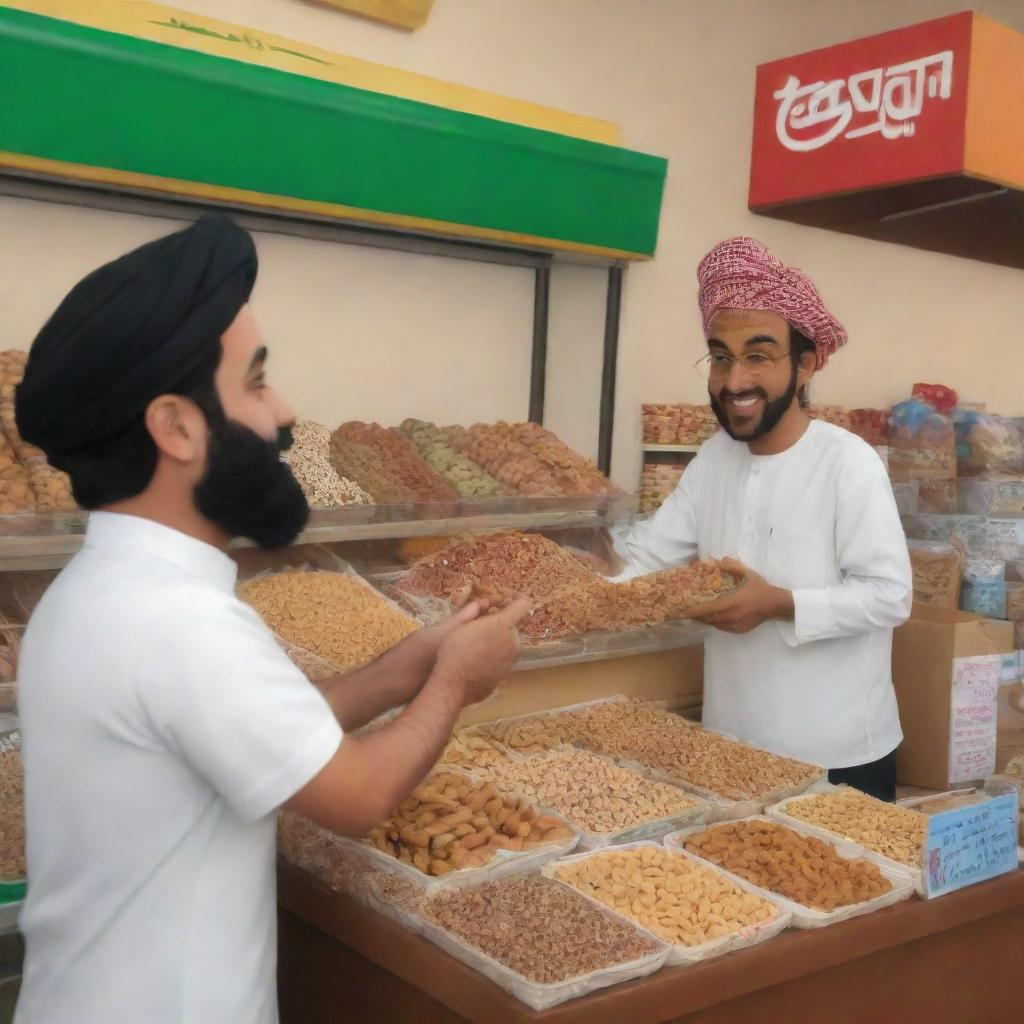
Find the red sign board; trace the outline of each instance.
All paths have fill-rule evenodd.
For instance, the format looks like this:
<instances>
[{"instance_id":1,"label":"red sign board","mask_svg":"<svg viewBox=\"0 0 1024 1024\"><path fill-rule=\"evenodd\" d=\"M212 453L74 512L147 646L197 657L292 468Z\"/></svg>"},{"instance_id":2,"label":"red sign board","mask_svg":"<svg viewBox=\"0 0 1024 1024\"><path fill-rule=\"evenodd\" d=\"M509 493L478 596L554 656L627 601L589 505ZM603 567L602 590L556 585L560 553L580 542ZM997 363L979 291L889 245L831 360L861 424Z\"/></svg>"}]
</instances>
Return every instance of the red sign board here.
<instances>
[{"instance_id":1,"label":"red sign board","mask_svg":"<svg viewBox=\"0 0 1024 1024\"><path fill-rule=\"evenodd\" d=\"M968 81L973 15L970 11L762 65L757 68L752 160L749 205L754 209L796 200L958 173L963 167Z\"/></svg>"}]
</instances>

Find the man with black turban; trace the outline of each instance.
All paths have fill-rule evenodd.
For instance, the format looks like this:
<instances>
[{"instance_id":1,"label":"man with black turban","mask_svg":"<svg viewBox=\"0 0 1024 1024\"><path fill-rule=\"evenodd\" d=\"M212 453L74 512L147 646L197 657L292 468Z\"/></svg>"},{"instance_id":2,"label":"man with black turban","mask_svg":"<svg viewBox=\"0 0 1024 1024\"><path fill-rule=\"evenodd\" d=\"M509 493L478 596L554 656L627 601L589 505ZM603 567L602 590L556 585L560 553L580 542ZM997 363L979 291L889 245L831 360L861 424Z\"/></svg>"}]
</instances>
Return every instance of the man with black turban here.
<instances>
[{"instance_id":1,"label":"man with black turban","mask_svg":"<svg viewBox=\"0 0 1024 1024\"><path fill-rule=\"evenodd\" d=\"M224 550L236 535L269 547L290 544L306 522L307 505L279 452L288 445L292 411L266 382L266 351L247 303L258 271L252 238L225 217L210 217L102 266L73 288L35 340L16 402L19 431L70 476L75 496L91 513L84 546L45 594L26 630L19 668L19 700L24 740L29 892L21 920L28 947L17 1024L128 1022L143 1024L273 1024L277 1020L274 855L277 808L285 806L341 834L360 836L388 815L435 763L463 706L485 697L512 667L524 601L482 618L475 602L440 626L420 631L369 665L314 685L295 667L253 611L234 596L237 567ZM408 705L390 724L364 737L342 736L388 709Z\"/></svg>"}]
</instances>

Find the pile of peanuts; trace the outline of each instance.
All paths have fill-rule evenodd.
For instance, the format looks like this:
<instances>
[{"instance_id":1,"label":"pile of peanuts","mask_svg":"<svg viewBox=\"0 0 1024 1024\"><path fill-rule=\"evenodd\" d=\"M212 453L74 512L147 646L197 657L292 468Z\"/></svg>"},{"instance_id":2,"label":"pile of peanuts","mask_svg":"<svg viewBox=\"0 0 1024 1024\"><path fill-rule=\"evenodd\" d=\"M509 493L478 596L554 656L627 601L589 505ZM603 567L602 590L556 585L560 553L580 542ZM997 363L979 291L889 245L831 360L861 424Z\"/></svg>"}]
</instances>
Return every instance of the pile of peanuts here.
<instances>
[{"instance_id":1,"label":"pile of peanuts","mask_svg":"<svg viewBox=\"0 0 1024 1024\"><path fill-rule=\"evenodd\" d=\"M462 498L487 498L507 496L511 493L481 467L470 459L460 454L451 446L448 433L444 429L426 421L410 418L401 423L398 430L415 445L421 458L447 481Z\"/></svg>"},{"instance_id":2,"label":"pile of peanuts","mask_svg":"<svg viewBox=\"0 0 1024 1024\"><path fill-rule=\"evenodd\" d=\"M270 629L289 642L309 651L342 669L353 668L372 660L419 628L419 624L393 607L362 580L338 573L315 571L290 571L256 578L239 586L239 596L254 608Z\"/></svg>"},{"instance_id":3,"label":"pile of peanuts","mask_svg":"<svg viewBox=\"0 0 1024 1024\"><path fill-rule=\"evenodd\" d=\"M610 583L596 575L581 584L570 586L538 604L520 629L524 637L535 639L552 638L599 630L614 630L681 619L693 608L717 599L735 588L736 580L712 560L702 560L672 569L652 573L620 583Z\"/></svg>"},{"instance_id":4,"label":"pile of peanuts","mask_svg":"<svg viewBox=\"0 0 1024 1024\"><path fill-rule=\"evenodd\" d=\"M504 749L482 736L466 731L460 731L452 736L445 748L440 759L441 764L461 766L467 769L484 768L509 761Z\"/></svg>"},{"instance_id":5,"label":"pile of peanuts","mask_svg":"<svg viewBox=\"0 0 1024 1024\"><path fill-rule=\"evenodd\" d=\"M656 944L624 922L615 919L570 890L542 876L537 875L492 883L472 889L439 893L426 901L423 912L427 918L532 982L543 984L556 983L620 964L626 964L657 951Z\"/></svg>"},{"instance_id":6,"label":"pile of peanuts","mask_svg":"<svg viewBox=\"0 0 1024 1024\"><path fill-rule=\"evenodd\" d=\"M853 789L844 788L837 791L812 795L788 801L781 809L789 816L816 826L900 863L920 868L927 829L927 817L917 811L884 802Z\"/></svg>"},{"instance_id":7,"label":"pile of peanuts","mask_svg":"<svg viewBox=\"0 0 1024 1024\"><path fill-rule=\"evenodd\" d=\"M24 878L26 873L25 845L24 771L20 749L14 748L0 752L0 881L15 881Z\"/></svg>"},{"instance_id":8,"label":"pile of peanuts","mask_svg":"<svg viewBox=\"0 0 1024 1024\"><path fill-rule=\"evenodd\" d=\"M467 586L482 584L495 588L524 594L538 601L571 585L590 581L596 578L594 573L556 543L539 534L508 531L499 533L475 535L455 540L443 549L414 563L398 583L399 589L413 594L448 599Z\"/></svg>"},{"instance_id":9,"label":"pile of peanuts","mask_svg":"<svg viewBox=\"0 0 1024 1024\"><path fill-rule=\"evenodd\" d=\"M471 732L463 734L467 743L483 741L500 749L506 748L520 754L530 755L549 751L572 742L575 735L573 727L575 712L563 712L513 720L505 720L479 725Z\"/></svg>"},{"instance_id":10,"label":"pile of peanuts","mask_svg":"<svg viewBox=\"0 0 1024 1024\"><path fill-rule=\"evenodd\" d=\"M553 809L579 828L592 834L611 834L684 812L696 806L697 802L677 787L647 779L638 773L622 768L585 751L569 750L533 756L525 762L504 760L481 770L500 790L523 796L535 804Z\"/></svg>"},{"instance_id":11,"label":"pile of peanuts","mask_svg":"<svg viewBox=\"0 0 1024 1024\"><path fill-rule=\"evenodd\" d=\"M877 866L864 858L848 859L841 857L832 845L812 836L804 836L781 824L752 820L717 824L701 832L686 836L684 848L761 888L769 890L810 908L826 911L874 899L891 891L892 886Z\"/></svg>"},{"instance_id":12,"label":"pile of peanuts","mask_svg":"<svg viewBox=\"0 0 1024 1024\"><path fill-rule=\"evenodd\" d=\"M515 493L532 497L542 497L615 493L617 489L585 459L573 451L549 431L533 423L508 423L501 421L494 424L478 423L467 429L454 428L448 434L456 451L466 456Z\"/></svg>"},{"instance_id":13,"label":"pile of peanuts","mask_svg":"<svg viewBox=\"0 0 1024 1024\"><path fill-rule=\"evenodd\" d=\"M415 502L415 495L405 484L391 476L373 449L340 437L335 433L331 439L329 453L330 463L340 477L349 479L374 498L377 504L385 505Z\"/></svg>"},{"instance_id":14,"label":"pile of peanuts","mask_svg":"<svg viewBox=\"0 0 1024 1024\"><path fill-rule=\"evenodd\" d=\"M787 789L797 789L823 773L816 766L755 748L688 723L677 715L636 702L610 702L572 711L573 740L596 753L637 762L664 773L673 779L696 787L727 800L750 799Z\"/></svg>"},{"instance_id":15,"label":"pile of peanuts","mask_svg":"<svg viewBox=\"0 0 1024 1024\"><path fill-rule=\"evenodd\" d=\"M573 833L560 819L550 816L542 816L526 801L499 793L491 783L481 783L451 772L440 771L429 778L401 803L392 816L371 831L365 841L378 850L431 876L441 876L457 870L481 867L490 862L499 850L519 852L550 843L570 839Z\"/></svg>"},{"instance_id":16,"label":"pile of peanuts","mask_svg":"<svg viewBox=\"0 0 1024 1024\"><path fill-rule=\"evenodd\" d=\"M614 848L554 867L554 876L641 925L671 944L694 947L774 919L779 912L773 904L740 888L712 869L660 847L651 845L624 849Z\"/></svg>"},{"instance_id":17,"label":"pile of peanuts","mask_svg":"<svg viewBox=\"0 0 1024 1024\"><path fill-rule=\"evenodd\" d=\"M339 440L355 443L371 450L376 457L383 472L412 495L413 501L456 501L458 496L453 488L439 475L421 459L415 445L400 433L377 424L358 421L349 421L340 425L333 436Z\"/></svg>"},{"instance_id":18,"label":"pile of peanuts","mask_svg":"<svg viewBox=\"0 0 1024 1024\"><path fill-rule=\"evenodd\" d=\"M297 422L293 428L293 444L283 455L312 509L323 509L349 505L366 505L374 503L374 499L354 481L339 476L330 461L330 432L327 427L313 421L303 420Z\"/></svg>"}]
</instances>

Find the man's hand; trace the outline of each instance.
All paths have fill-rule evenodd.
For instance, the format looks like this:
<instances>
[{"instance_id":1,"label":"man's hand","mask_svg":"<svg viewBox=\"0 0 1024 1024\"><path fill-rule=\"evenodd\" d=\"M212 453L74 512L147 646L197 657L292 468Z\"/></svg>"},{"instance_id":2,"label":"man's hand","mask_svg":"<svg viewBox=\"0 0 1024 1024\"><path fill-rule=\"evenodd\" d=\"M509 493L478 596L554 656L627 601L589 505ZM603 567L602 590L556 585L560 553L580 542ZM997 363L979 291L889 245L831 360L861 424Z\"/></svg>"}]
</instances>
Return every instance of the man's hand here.
<instances>
[{"instance_id":1,"label":"man's hand","mask_svg":"<svg viewBox=\"0 0 1024 1024\"><path fill-rule=\"evenodd\" d=\"M519 598L502 609L454 628L442 641L437 653L436 669L439 674L456 679L463 689L463 705L476 703L486 698L508 675L519 653L520 642L517 627L529 610L530 604L527 598Z\"/></svg>"},{"instance_id":2,"label":"man's hand","mask_svg":"<svg viewBox=\"0 0 1024 1024\"><path fill-rule=\"evenodd\" d=\"M465 604L455 613L433 626L417 630L404 639L394 650L403 654L403 669L421 674L424 680L433 668L439 650L445 639L461 626L471 622L482 614L484 610L479 602L474 601Z\"/></svg>"},{"instance_id":3,"label":"man's hand","mask_svg":"<svg viewBox=\"0 0 1024 1024\"><path fill-rule=\"evenodd\" d=\"M771 585L762 577L733 559L726 559L721 562L722 569L737 578L739 582L735 591L713 602L687 610L686 617L703 622L722 631L737 634L744 634L771 620L791 621L794 614L793 596L791 591Z\"/></svg>"}]
</instances>

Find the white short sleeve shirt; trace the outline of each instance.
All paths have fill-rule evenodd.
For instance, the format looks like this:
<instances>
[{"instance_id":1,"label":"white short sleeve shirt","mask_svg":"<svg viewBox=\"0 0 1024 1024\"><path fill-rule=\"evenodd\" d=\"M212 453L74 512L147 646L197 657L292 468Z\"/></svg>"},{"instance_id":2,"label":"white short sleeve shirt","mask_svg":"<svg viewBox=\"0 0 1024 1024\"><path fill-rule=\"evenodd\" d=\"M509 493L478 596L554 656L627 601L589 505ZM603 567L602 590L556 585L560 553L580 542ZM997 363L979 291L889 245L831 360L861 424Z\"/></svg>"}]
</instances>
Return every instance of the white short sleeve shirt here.
<instances>
[{"instance_id":1,"label":"white short sleeve shirt","mask_svg":"<svg viewBox=\"0 0 1024 1024\"><path fill-rule=\"evenodd\" d=\"M277 1021L276 964L275 810L314 777L336 753L342 732L325 698L288 659L256 614L235 597L236 566L224 553L172 529L138 517L93 513L84 547L47 591L28 625L18 669L25 767L29 892L21 921L28 948L17 1024L136 1022L148 1024L271 1024Z\"/></svg>"}]
</instances>

